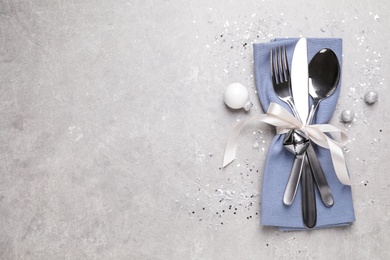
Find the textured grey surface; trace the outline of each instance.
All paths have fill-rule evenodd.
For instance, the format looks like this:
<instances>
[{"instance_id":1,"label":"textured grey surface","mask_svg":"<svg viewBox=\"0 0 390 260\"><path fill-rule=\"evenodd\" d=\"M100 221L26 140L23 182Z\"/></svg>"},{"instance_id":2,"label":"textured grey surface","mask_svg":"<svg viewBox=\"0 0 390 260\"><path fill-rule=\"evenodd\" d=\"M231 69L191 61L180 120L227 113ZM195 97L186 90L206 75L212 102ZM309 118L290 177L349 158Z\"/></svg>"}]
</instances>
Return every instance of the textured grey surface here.
<instances>
[{"instance_id":1,"label":"textured grey surface","mask_svg":"<svg viewBox=\"0 0 390 260\"><path fill-rule=\"evenodd\" d=\"M62 1L35 0L31 1L0 0L0 170L0 259L275 259L284 258L301 259L386 259L390 258L389 163L389 75L389 1L299 1L295 1L138 1ZM268 145L274 133L271 127L253 124L245 128L240 138L236 161L224 170L220 169L227 133L235 123L251 114L262 112L254 89L252 42L267 42L275 37L340 37L344 39L343 90L331 123L349 131L350 139L345 155L353 179L353 192L357 221L352 227L287 233L259 225L259 207L262 169ZM249 88L254 107L249 113L230 111L222 102L223 89L232 82L241 82ZM379 93L379 101L370 107L362 99L369 89ZM346 126L338 118L344 109L353 109L355 120Z\"/></svg>"}]
</instances>

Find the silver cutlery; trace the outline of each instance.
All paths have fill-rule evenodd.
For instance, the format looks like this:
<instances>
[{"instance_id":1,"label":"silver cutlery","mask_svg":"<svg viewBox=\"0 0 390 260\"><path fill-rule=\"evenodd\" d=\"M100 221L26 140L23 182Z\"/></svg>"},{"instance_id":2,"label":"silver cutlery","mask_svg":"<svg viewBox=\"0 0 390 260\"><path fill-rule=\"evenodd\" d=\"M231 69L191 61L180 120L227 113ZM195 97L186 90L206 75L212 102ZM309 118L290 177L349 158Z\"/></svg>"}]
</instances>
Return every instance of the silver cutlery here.
<instances>
[{"instance_id":1,"label":"silver cutlery","mask_svg":"<svg viewBox=\"0 0 390 260\"><path fill-rule=\"evenodd\" d=\"M286 205L291 205L295 197L300 179L302 179L302 208L303 220L306 227L311 228L316 225L316 206L314 186L314 180L317 185L321 198L325 205L329 207L333 205L334 201L328 184L310 141L302 131L297 130L293 130L286 134L284 145L286 149L295 154L296 158L287 184L283 200ZM337 58L331 50L324 49L316 54L309 65L310 82L308 91L313 98L314 102L307 120L307 124L311 124L316 111L321 100L333 94L336 88L339 77L339 67ZM290 74L286 52L286 48L283 46L270 51L271 76L276 95L282 100L289 105L295 117L300 120L300 115L295 105L292 90ZM304 80L302 83L302 75L295 76L295 78L300 77L295 82L301 80L301 84L304 88ZM295 89L298 94L304 95L304 90L299 92ZM302 50L296 52L301 55ZM304 119L306 112L303 111ZM303 65L299 64L298 68Z\"/></svg>"},{"instance_id":2,"label":"silver cutlery","mask_svg":"<svg viewBox=\"0 0 390 260\"><path fill-rule=\"evenodd\" d=\"M291 205L295 197L301 175L305 176L305 187L302 187L302 211L304 223L306 227L311 228L315 226L316 222L316 212L315 197L313 179L310 166L306 156L306 149L310 146L310 142L305 133L299 130L292 130L287 133L283 142L286 149L293 153L296 157L292 168L286 188L283 200L284 204ZM282 100L287 103L293 112L294 116L300 120L300 116L295 106L292 94L291 82L289 68L287 59L286 48L283 46L278 48L271 50L270 55L271 77L276 95Z\"/></svg>"}]
</instances>

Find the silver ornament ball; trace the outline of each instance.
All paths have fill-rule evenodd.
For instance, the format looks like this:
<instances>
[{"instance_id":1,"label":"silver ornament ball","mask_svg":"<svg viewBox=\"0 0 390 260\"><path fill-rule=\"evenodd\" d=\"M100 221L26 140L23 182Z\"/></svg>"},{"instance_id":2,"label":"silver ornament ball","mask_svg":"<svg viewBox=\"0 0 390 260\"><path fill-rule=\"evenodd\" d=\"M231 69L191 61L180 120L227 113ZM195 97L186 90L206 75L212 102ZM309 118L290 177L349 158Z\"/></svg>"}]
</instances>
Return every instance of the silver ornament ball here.
<instances>
[{"instance_id":1,"label":"silver ornament ball","mask_svg":"<svg viewBox=\"0 0 390 260\"><path fill-rule=\"evenodd\" d=\"M378 97L378 93L375 91L369 91L365 93L364 97L364 101L368 104L370 105L375 103L376 101L377 103Z\"/></svg>"},{"instance_id":2,"label":"silver ornament ball","mask_svg":"<svg viewBox=\"0 0 390 260\"><path fill-rule=\"evenodd\" d=\"M225 104L229 107L233 109L237 109L244 108L248 112L253 105L249 100L249 93L247 88L243 85L239 83L231 83L225 90L224 94L224 98Z\"/></svg>"},{"instance_id":3,"label":"silver ornament ball","mask_svg":"<svg viewBox=\"0 0 390 260\"><path fill-rule=\"evenodd\" d=\"M349 123L353 121L354 117L354 113L350 110L343 110L341 114L341 120L346 123Z\"/></svg>"}]
</instances>

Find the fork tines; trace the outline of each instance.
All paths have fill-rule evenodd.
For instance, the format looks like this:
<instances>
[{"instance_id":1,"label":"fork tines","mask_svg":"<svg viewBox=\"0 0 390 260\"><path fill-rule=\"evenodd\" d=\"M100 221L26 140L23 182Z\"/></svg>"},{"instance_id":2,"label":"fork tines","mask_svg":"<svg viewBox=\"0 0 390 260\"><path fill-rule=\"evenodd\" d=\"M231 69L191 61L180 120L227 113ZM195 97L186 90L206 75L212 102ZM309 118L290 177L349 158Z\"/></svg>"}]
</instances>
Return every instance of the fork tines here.
<instances>
[{"instance_id":1,"label":"fork tines","mask_svg":"<svg viewBox=\"0 0 390 260\"><path fill-rule=\"evenodd\" d=\"M283 83L289 81L290 77L286 50L285 46L281 46L271 50L270 55L271 74L272 78L274 84L278 84Z\"/></svg>"}]
</instances>

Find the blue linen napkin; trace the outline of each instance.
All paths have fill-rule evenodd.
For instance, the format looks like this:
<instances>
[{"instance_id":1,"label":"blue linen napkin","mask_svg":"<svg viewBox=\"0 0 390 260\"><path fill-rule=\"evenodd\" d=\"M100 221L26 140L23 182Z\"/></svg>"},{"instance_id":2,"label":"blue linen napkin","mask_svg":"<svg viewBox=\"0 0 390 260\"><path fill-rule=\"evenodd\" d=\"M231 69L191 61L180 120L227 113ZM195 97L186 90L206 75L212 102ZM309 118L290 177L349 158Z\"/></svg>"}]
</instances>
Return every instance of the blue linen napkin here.
<instances>
[{"instance_id":1,"label":"blue linen napkin","mask_svg":"<svg viewBox=\"0 0 390 260\"><path fill-rule=\"evenodd\" d=\"M284 135L276 135L270 145L265 163L263 174L261 205L261 224L267 226L277 226L282 230L287 230L304 229L301 210L301 184L295 199L291 206L285 206L282 201L285 188L294 160L294 155L288 151L283 146L283 141ZM317 155L327 179L334 198L334 205L329 208L324 205L316 187L317 217L317 223L316 228L321 228L335 226L348 225L355 221L351 190L351 187L343 185L338 179L334 170L329 150L314 145ZM290 70L294 49L298 39L276 39L269 43L257 43L253 45L254 51L254 66L256 85L260 101L264 111L268 109L270 102L274 102L281 105L289 111L291 111L286 103L280 100L276 95L273 88L270 72L270 50L278 46L284 46L286 47ZM336 54L340 63L340 68L342 68L342 39L334 38L307 38L308 56L308 63L317 52L323 48L328 48L333 50ZM340 91L341 81L340 79L336 92L330 97L322 101L319 106L315 117L312 123L324 124L329 122L335 109Z\"/></svg>"}]
</instances>

